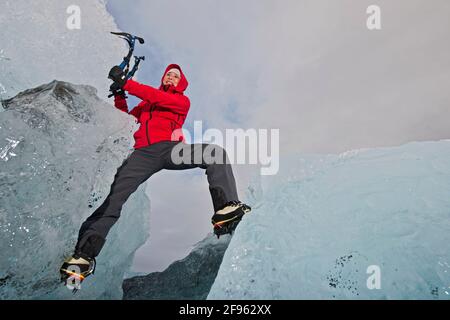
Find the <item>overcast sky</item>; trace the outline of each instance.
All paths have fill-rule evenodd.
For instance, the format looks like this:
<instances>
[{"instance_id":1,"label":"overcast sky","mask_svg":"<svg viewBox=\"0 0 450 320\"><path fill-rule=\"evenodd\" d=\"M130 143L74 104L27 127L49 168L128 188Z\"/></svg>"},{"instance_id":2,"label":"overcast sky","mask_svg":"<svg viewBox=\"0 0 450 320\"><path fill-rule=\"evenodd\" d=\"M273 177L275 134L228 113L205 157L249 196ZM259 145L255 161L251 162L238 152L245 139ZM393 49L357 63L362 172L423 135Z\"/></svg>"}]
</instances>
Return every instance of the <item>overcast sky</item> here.
<instances>
[{"instance_id":1,"label":"overcast sky","mask_svg":"<svg viewBox=\"0 0 450 320\"><path fill-rule=\"evenodd\" d=\"M138 73L138 81L152 85L158 85L165 66L172 62L181 64L190 84L186 93L191 98L191 109L185 127L190 130L194 120L204 120L210 128L279 128L282 155L294 151L332 153L358 148L398 145L410 141L450 138L449 114L450 52L450 2L446 0L407 0L385 1L349 0L279 1L270 0L186 1L178 0L136 1L108 0L108 8L120 29L143 36L147 40L140 52L148 57ZM203 172L199 169L192 173L163 172L151 178L149 193L152 203L152 225L154 229L149 242L138 253L134 267L139 271L160 270L176 257L184 255L195 241L201 239L210 229L211 202ZM381 7L381 30L369 31L366 26L366 9L371 3ZM171 191L175 189L181 198L174 203Z\"/></svg>"}]
</instances>

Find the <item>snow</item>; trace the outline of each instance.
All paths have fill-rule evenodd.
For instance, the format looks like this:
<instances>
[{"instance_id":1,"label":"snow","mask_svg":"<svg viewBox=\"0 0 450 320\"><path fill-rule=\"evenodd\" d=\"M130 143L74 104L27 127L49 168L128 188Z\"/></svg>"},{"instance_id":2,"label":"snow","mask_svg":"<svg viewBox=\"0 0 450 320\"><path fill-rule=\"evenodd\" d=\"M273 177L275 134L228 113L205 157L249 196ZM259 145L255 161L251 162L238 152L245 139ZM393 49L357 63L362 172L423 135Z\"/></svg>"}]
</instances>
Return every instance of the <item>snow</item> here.
<instances>
[{"instance_id":1,"label":"snow","mask_svg":"<svg viewBox=\"0 0 450 320\"><path fill-rule=\"evenodd\" d=\"M450 171L450 139L433 142L415 142L396 147L354 150L338 155L297 155L282 159L279 176L261 178L263 193L262 204L243 219L231 241L207 299L450 299Z\"/></svg>"},{"instance_id":2,"label":"snow","mask_svg":"<svg viewBox=\"0 0 450 320\"><path fill-rule=\"evenodd\" d=\"M149 200L145 194L145 183L125 203L122 212L122 217L111 230L104 248L97 259L98 267L94 275L86 280L76 295L59 283L59 269L64 258L72 254L81 224L103 201L108 193L117 168L132 150L131 133L135 130L133 118L99 99L93 87L73 85L63 82L54 81L48 84L28 90L5 102L6 110L1 113L0 122L0 202L0 299L120 299L122 295L122 279L131 266L134 253L148 238L149 222Z\"/></svg>"}]
</instances>

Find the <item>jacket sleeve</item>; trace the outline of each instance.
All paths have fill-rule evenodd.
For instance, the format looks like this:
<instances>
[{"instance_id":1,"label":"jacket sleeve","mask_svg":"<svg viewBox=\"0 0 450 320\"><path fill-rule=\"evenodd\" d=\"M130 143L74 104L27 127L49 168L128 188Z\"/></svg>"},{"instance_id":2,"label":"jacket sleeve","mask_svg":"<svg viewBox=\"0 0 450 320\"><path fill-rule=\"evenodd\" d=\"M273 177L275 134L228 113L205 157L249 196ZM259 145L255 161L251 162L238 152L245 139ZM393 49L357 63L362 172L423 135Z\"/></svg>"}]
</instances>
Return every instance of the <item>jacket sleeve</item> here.
<instances>
[{"instance_id":1,"label":"jacket sleeve","mask_svg":"<svg viewBox=\"0 0 450 320\"><path fill-rule=\"evenodd\" d=\"M124 112L128 113L128 108L126 99L122 96L120 95L116 95L114 98L114 104L116 108Z\"/></svg>"},{"instance_id":2,"label":"jacket sleeve","mask_svg":"<svg viewBox=\"0 0 450 320\"><path fill-rule=\"evenodd\" d=\"M130 79L128 80L123 89L129 92L129 94L133 95L143 100L156 105L160 107L168 109L173 112L182 115L187 115L190 107L190 103L189 99L185 96L180 94L174 94L162 91L154 88L150 86L141 84L135 81Z\"/></svg>"},{"instance_id":3,"label":"jacket sleeve","mask_svg":"<svg viewBox=\"0 0 450 320\"><path fill-rule=\"evenodd\" d=\"M128 111L128 107L126 99L122 96L118 95L116 95L114 99L114 101L115 107L122 111L132 115L136 117L138 121L142 110L142 106L146 103L144 102L140 103L130 111Z\"/></svg>"}]
</instances>

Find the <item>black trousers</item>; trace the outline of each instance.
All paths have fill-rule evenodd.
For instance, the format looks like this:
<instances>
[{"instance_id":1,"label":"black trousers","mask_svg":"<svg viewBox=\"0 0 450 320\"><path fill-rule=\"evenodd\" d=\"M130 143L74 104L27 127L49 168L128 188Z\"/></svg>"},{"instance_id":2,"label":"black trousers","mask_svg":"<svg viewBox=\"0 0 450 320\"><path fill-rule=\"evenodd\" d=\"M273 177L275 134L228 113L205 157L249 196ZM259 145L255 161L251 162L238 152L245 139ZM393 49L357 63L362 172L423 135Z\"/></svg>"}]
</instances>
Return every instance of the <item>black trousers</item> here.
<instances>
[{"instance_id":1,"label":"black trousers","mask_svg":"<svg viewBox=\"0 0 450 320\"><path fill-rule=\"evenodd\" d=\"M106 236L111 228L119 218L122 207L132 193L136 191L139 186L154 174L163 169L174 170L182 170L196 168L205 168L213 204L215 211L219 210L227 201L239 200L231 165L224 149L219 146L210 144L188 144L172 141L164 141L134 150L124 161L117 171L109 193L103 203L81 226L75 252L83 257L94 258L99 254L106 240Z\"/></svg>"}]
</instances>

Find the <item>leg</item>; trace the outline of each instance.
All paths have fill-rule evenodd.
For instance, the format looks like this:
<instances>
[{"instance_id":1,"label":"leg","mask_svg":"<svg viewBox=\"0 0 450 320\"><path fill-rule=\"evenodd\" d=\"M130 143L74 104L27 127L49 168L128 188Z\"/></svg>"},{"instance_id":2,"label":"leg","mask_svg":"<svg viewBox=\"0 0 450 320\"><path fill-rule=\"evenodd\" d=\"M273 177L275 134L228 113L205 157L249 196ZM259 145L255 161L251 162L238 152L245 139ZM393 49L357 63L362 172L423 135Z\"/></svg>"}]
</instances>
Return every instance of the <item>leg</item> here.
<instances>
[{"instance_id":1,"label":"leg","mask_svg":"<svg viewBox=\"0 0 450 320\"><path fill-rule=\"evenodd\" d=\"M158 157L156 151L150 147L135 150L122 164L118 169L113 182L109 193L102 205L95 210L95 211L82 225L79 232L78 242L75 251L78 255L90 258L95 258L99 253L103 246L109 231L114 224L119 219L122 207L132 193L145 181L152 175L163 168L163 162L162 158Z\"/></svg>"},{"instance_id":2,"label":"leg","mask_svg":"<svg viewBox=\"0 0 450 320\"><path fill-rule=\"evenodd\" d=\"M209 185L209 188L215 212L222 208L225 204L231 201L238 201L238 197L234 175L225 150L218 145L208 144L192 144L178 143L172 148L171 153L166 156L166 162L164 168L170 170L182 170L195 168L199 167L205 169Z\"/></svg>"}]
</instances>

